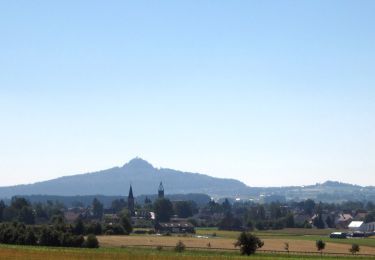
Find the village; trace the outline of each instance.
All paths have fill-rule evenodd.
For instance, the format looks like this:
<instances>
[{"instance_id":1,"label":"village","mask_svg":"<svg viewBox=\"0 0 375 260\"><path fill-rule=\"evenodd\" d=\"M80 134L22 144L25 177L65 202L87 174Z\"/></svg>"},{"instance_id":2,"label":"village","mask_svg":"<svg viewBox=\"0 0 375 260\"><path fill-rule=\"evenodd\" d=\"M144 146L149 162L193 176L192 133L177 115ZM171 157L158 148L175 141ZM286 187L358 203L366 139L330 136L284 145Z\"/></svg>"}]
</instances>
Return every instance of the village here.
<instances>
[{"instance_id":1,"label":"village","mask_svg":"<svg viewBox=\"0 0 375 260\"><path fill-rule=\"evenodd\" d=\"M195 228L206 227L216 227L222 230L245 230L249 231L258 230L277 230L285 228L325 229L332 230L331 238L366 237L375 234L375 206L370 202L366 203L358 202L348 202L341 204L316 203L312 200L297 202L281 203L277 201L262 204L225 199L217 202L211 200L205 205L199 205L193 201L170 200L165 196L162 182L160 182L155 201L146 196L143 202L137 202L133 194L133 187L130 186L127 200L120 199L112 202L111 207L105 208L98 201L94 202L99 205L99 214L96 206L65 208L63 214L67 223L76 223L78 219L88 223L97 221L105 226L118 225L124 215L128 218L135 233L157 233L161 234L184 233L195 233Z\"/></svg>"}]
</instances>

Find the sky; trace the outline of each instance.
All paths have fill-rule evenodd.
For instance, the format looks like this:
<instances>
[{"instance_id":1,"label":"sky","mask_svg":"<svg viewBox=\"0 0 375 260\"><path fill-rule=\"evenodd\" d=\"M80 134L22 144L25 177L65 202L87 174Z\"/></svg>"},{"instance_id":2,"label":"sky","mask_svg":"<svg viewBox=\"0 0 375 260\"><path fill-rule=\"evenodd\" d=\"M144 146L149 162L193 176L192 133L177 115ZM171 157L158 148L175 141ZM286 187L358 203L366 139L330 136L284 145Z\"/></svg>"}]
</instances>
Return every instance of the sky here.
<instances>
[{"instance_id":1,"label":"sky","mask_svg":"<svg viewBox=\"0 0 375 260\"><path fill-rule=\"evenodd\" d=\"M279 186L312 184L333 180L363 185L375 185L375 6L375 1L320 0L312 1L251 1L195 0L167 1L75 1L14 1L0 1L0 186L28 183L69 175L96 171L122 165L137 155L158 167L203 173L218 177L238 179L250 186Z\"/></svg>"}]
</instances>

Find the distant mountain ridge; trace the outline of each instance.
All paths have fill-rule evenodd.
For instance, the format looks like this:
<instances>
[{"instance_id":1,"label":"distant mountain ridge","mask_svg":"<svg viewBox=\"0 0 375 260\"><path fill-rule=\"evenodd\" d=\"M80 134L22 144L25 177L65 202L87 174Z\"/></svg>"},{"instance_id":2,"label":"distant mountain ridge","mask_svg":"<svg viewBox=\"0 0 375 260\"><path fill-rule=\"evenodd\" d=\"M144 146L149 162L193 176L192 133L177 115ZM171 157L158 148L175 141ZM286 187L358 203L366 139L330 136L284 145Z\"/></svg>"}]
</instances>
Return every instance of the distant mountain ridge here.
<instances>
[{"instance_id":1,"label":"distant mountain ridge","mask_svg":"<svg viewBox=\"0 0 375 260\"><path fill-rule=\"evenodd\" d=\"M7 187L0 187L0 198L9 198L16 195L44 195L67 196L103 195L108 196L127 196L130 184L132 184L135 196L150 194L156 194L159 183L162 180L166 194L186 194L190 193L201 194L205 194L215 198L224 198L222 197L260 200L265 197L283 197L287 200L293 200L298 201L310 198L318 201L333 202L338 202L348 200L371 201L375 201L375 187L371 186L364 187L335 181L327 181L323 183L318 183L314 185L281 187L250 187L239 181L234 179L217 178L202 174L178 171L166 168L162 168L158 169L148 162L140 158L134 158L123 166L95 172L62 177L32 184L11 186Z\"/></svg>"},{"instance_id":2,"label":"distant mountain ridge","mask_svg":"<svg viewBox=\"0 0 375 260\"><path fill-rule=\"evenodd\" d=\"M241 195L245 195L248 191L249 187L237 180L229 179L217 178L202 174L185 172L162 168L160 169L155 168L148 162L140 158L134 158L122 167L116 167L96 172L62 177L46 181L31 184L6 187L0 187L0 197L10 197L16 195L57 195L64 196L87 195L97 194L106 195L127 195L130 184L132 184L135 195L150 194L157 191L157 187L162 180L166 193L173 194L200 193L209 194L210 196L221 197L225 196L232 197Z\"/></svg>"}]
</instances>

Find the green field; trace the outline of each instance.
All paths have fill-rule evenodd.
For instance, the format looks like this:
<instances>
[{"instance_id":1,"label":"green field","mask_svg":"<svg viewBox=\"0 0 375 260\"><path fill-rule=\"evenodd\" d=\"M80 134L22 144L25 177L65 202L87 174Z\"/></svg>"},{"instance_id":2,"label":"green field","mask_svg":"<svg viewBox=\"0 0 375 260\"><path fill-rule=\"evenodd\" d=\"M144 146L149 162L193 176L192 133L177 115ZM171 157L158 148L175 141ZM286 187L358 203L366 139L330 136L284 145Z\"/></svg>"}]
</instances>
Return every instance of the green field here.
<instances>
[{"instance_id":1,"label":"green field","mask_svg":"<svg viewBox=\"0 0 375 260\"><path fill-rule=\"evenodd\" d=\"M34 247L20 246L0 245L0 259L26 259L30 260L43 259L53 259L57 260L66 259L113 259L136 260L170 260L174 259L197 260L215 260L213 259L223 260L227 259L234 260L248 259L259 260L265 260L278 259L282 260L313 259L375 259L375 257L363 257L355 256L351 257L323 256L324 257L315 256L289 255L291 256L281 255L259 254L248 257L239 255L238 252L207 252L188 250L183 253L179 253L169 250L158 251L154 249L140 249L118 248L81 249L61 248Z\"/></svg>"},{"instance_id":2,"label":"green field","mask_svg":"<svg viewBox=\"0 0 375 260\"><path fill-rule=\"evenodd\" d=\"M39 247L7 245L0 245L0 259L25 259L29 260L50 259L58 260L65 259L105 259L146 260L167 260L178 259L193 260L197 259L204 260L221 260L228 259L232 260L241 259L265 260L276 259L284 260L311 259L375 259L375 238L349 239L329 239L328 234L333 231L328 230L298 229L288 229L273 231L269 231L253 232L258 236L265 241L265 249L270 250L283 251L282 247L284 242L289 242L291 247L297 251L289 255L285 252L275 253L270 253L270 251L260 251L255 255L248 257L240 255L239 250L233 248L233 242L238 236L240 232L218 230L214 228L201 228L196 230L197 236L205 236L205 238L198 238L195 236L170 236L144 235L118 236L98 236L98 239L103 243L101 248L97 249ZM348 250L351 244L356 243L362 247L361 253L367 253L374 254L374 256L361 256L323 255L322 257L316 253L315 245L315 241L321 239L327 242L327 252L341 253L348 254ZM173 252L173 246L181 239L189 248L182 253ZM213 246L224 249L219 251L207 248L207 241L211 242ZM157 250L156 245L163 245L162 250ZM304 255L304 251L314 253L314 255ZM138 247L145 244L146 246Z\"/></svg>"},{"instance_id":3,"label":"green field","mask_svg":"<svg viewBox=\"0 0 375 260\"><path fill-rule=\"evenodd\" d=\"M322 240L326 242L345 244L351 245L351 244L355 243L361 246L375 247L375 238L363 238L341 239L333 239L329 238L329 234L335 230L320 229L283 229L281 230L257 231L252 233L258 236L262 239L272 238L276 239L280 239L305 240L311 241ZM219 230L216 228L202 228L196 230L197 235L210 236L214 234L218 237L229 238L237 238L240 232Z\"/></svg>"}]
</instances>

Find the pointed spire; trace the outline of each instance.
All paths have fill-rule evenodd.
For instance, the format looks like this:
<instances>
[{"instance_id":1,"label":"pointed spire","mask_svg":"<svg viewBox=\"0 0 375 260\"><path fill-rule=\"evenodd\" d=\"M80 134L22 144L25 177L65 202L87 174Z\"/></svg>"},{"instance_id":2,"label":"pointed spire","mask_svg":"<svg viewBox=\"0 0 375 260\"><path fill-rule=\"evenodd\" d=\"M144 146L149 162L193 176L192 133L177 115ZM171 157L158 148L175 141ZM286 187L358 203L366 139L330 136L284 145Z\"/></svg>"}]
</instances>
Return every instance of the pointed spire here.
<instances>
[{"instance_id":1,"label":"pointed spire","mask_svg":"<svg viewBox=\"0 0 375 260\"><path fill-rule=\"evenodd\" d=\"M159 199L165 198L164 197L164 188L162 183L161 181L158 189L158 195Z\"/></svg>"},{"instance_id":2,"label":"pointed spire","mask_svg":"<svg viewBox=\"0 0 375 260\"><path fill-rule=\"evenodd\" d=\"M132 198L134 198L133 194L132 185L130 185L129 193L128 198L134 199Z\"/></svg>"},{"instance_id":3,"label":"pointed spire","mask_svg":"<svg viewBox=\"0 0 375 260\"><path fill-rule=\"evenodd\" d=\"M164 188L162 183L161 181L158 189L160 191L164 191Z\"/></svg>"}]
</instances>

